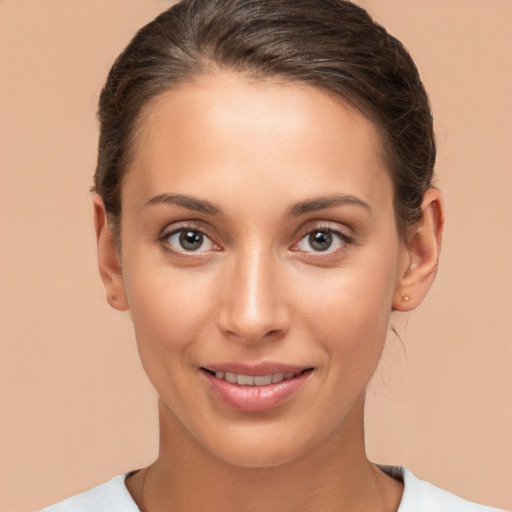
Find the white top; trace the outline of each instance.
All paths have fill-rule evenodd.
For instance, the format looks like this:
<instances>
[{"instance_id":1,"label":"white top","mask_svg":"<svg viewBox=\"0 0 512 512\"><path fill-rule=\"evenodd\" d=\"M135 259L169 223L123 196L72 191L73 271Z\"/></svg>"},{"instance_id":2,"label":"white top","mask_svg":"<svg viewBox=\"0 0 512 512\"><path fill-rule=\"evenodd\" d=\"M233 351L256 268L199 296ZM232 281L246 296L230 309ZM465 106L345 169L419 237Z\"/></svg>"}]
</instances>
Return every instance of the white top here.
<instances>
[{"instance_id":1,"label":"white top","mask_svg":"<svg viewBox=\"0 0 512 512\"><path fill-rule=\"evenodd\" d=\"M380 466L382 470L397 479L403 480L404 490L401 502L397 512L499 512L498 509L470 502L417 478L408 470L402 467ZM127 489L124 483L125 479L130 473L123 475L118 475L108 482L97 486L90 490L74 496L52 506L43 509L39 512L140 512Z\"/></svg>"}]
</instances>

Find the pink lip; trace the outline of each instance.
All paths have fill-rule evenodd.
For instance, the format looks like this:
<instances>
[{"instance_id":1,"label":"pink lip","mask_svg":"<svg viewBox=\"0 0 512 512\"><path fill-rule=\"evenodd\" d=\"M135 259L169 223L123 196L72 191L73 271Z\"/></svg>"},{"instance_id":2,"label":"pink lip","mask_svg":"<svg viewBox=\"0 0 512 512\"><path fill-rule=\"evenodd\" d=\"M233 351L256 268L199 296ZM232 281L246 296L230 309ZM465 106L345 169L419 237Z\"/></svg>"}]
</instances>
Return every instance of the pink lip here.
<instances>
[{"instance_id":1,"label":"pink lip","mask_svg":"<svg viewBox=\"0 0 512 512\"><path fill-rule=\"evenodd\" d=\"M202 369L201 374L206 380L214 394L223 403L233 409L248 412L261 412L269 410L281 404L298 392L310 375L311 371L300 373L293 378L276 383L263 386L246 386L230 383L222 379L217 378L212 374ZM285 370L293 367L280 365L278 370L269 371L259 366L250 370L243 364L243 371L240 371L240 365L215 365L216 368L229 368L225 370L216 370L255 376L273 373L289 373ZM305 368L295 368L294 373L302 371ZM233 371L236 367L239 371Z\"/></svg>"}]
</instances>

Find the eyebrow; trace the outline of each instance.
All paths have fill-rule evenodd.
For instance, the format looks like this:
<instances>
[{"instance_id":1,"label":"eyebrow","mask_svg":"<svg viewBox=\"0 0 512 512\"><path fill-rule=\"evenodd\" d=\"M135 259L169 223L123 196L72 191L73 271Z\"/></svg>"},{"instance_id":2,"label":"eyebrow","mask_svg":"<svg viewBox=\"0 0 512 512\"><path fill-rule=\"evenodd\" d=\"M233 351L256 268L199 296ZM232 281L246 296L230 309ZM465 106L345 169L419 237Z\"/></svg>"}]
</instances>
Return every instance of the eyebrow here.
<instances>
[{"instance_id":1,"label":"eyebrow","mask_svg":"<svg viewBox=\"0 0 512 512\"><path fill-rule=\"evenodd\" d=\"M343 194L332 194L332 195L317 197L299 202L290 207L287 212L287 216L297 217L304 214L313 212L332 207L347 205L353 205L361 207L368 210L371 214L372 210L369 204L355 196ZM145 207L158 204L166 204L176 206L190 210L212 215L220 216L224 215L222 209L218 206L206 200L196 198L188 195L163 193L156 196L151 199L146 203Z\"/></svg>"},{"instance_id":2,"label":"eyebrow","mask_svg":"<svg viewBox=\"0 0 512 512\"><path fill-rule=\"evenodd\" d=\"M372 209L368 203L352 195L340 194L334 194L326 196L318 197L302 201L292 206L288 211L288 216L299 216L304 214L313 212L332 207L347 205L353 205L361 207L372 213Z\"/></svg>"},{"instance_id":3,"label":"eyebrow","mask_svg":"<svg viewBox=\"0 0 512 512\"><path fill-rule=\"evenodd\" d=\"M180 194L170 194L165 193L155 196L146 203L145 207L157 204L164 204L173 205L190 210L212 215L223 216L221 208L206 200L199 199L191 196Z\"/></svg>"}]
</instances>

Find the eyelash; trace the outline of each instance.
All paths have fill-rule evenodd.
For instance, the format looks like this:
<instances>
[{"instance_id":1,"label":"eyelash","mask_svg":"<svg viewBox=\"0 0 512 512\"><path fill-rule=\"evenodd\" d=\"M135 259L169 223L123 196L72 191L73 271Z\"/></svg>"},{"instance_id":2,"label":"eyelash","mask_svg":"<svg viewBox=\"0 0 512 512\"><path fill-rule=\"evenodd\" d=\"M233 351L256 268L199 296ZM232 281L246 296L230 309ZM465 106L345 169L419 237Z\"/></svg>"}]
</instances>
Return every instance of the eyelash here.
<instances>
[{"instance_id":1,"label":"eyelash","mask_svg":"<svg viewBox=\"0 0 512 512\"><path fill-rule=\"evenodd\" d=\"M176 235L186 233L193 233L201 235L204 240L209 240L214 247L213 251L221 251L220 247L213 240L211 236L202 229L195 226L182 225L182 226L166 232L158 238L158 241L164 249L166 251L176 255L188 255L201 254L213 250L203 251L187 250L183 248L180 249L172 248L169 239Z\"/></svg>"},{"instance_id":2,"label":"eyelash","mask_svg":"<svg viewBox=\"0 0 512 512\"><path fill-rule=\"evenodd\" d=\"M320 250L302 251L310 257L320 257L334 254L347 249L350 245L355 243L355 238L341 231L328 226L318 226L309 230L293 245L291 250L299 252L301 249L295 249L300 243L309 238L314 234L322 233L323 234L334 235L338 240L340 246L333 249L330 247L324 250Z\"/></svg>"},{"instance_id":3,"label":"eyelash","mask_svg":"<svg viewBox=\"0 0 512 512\"><path fill-rule=\"evenodd\" d=\"M213 251L218 252L222 250L220 247L205 230L193 225L184 225L166 232L162 235L157 240L166 251L176 255L188 257ZM346 249L351 245L355 243L355 238L341 231L328 226L321 225L309 230L302 235L300 239L291 246L290 250L294 252L302 252L308 256L319 257L330 255ZM186 232L193 233L200 235L204 240L208 240L214 247L213 249L201 250L187 250L183 248L179 249L171 247L169 240L173 236L186 233ZM339 240L339 247L332 249L330 247L324 250L301 251L298 247L300 243L313 235L320 233L333 235Z\"/></svg>"}]
</instances>

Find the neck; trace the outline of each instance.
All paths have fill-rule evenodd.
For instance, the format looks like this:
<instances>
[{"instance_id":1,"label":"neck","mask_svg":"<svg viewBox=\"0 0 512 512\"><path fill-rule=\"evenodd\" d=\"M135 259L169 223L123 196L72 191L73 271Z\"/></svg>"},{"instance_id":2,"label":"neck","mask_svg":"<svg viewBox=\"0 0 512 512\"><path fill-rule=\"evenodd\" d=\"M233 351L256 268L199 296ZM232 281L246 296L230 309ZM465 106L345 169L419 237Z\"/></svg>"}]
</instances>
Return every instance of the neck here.
<instances>
[{"instance_id":1,"label":"neck","mask_svg":"<svg viewBox=\"0 0 512 512\"><path fill-rule=\"evenodd\" d=\"M164 404L160 403L160 455L148 472L143 473L128 486L143 512L182 512L194 510L207 510L211 512L260 512L265 509L277 512L311 512L320 510L324 512L367 511L396 511L401 497L401 484L389 478L368 461L365 453L363 424L364 408L364 397L360 398L340 430L291 462L269 467L240 467L225 462L212 455L192 437Z\"/></svg>"}]
</instances>

